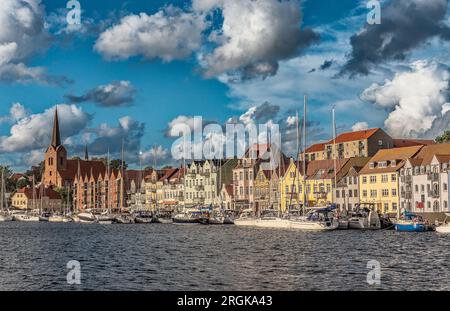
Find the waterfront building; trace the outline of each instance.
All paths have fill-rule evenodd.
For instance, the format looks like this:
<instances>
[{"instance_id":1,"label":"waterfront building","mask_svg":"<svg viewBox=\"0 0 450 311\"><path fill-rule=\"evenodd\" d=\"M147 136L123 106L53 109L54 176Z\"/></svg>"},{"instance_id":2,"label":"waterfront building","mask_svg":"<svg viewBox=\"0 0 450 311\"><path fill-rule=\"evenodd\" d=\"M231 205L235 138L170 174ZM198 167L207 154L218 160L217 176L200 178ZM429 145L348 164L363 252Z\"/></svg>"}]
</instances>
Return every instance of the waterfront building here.
<instances>
[{"instance_id":1,"label":"waterfront building","mask_svg":"<svg viewBox=\"0 0 450 311\"><path fill-rule=\"evenodd\" d=\"M349 159L340 159L338 160L319 160L307 162L306 171L306 193L308 206L321 206L335 202L334 194L335 180L335 165L336 167L336 176L342 167L347 163ZM304 189L300 189L301 192Z\"/></svg>"},{"instance_id":2,"label":"waterfront building","mask_svg":"<svg viewBox=\"0 0 450 311\"><path fill-rule=\"evenodd\" d=\"M360 203L373 203L379 212L391 214L397 214L399 210L400 206L399 182L400 170L405 164L407 159L415 156L422 148L422 146L412 146L406 147L380 150L370 159L360 172Z\"/></svg>"},{"instance_id":3,"label":"waterfront building","mask_svg":"<svg viewBox=\"0 0 450 311\"><path fill-rule=\"evenodd\" d=\"M190 207L197 206L208 206L214 204L219 191L218 178L218 174L220 167L220 162L213 160L207 160L205 161L193 161L187 168L185 180L185 205Z\"/></svg>"},{"instance_id":4,"label":"waterfront building","mask_svg":"<svg viewBox=\"0 0 450 311\"><path fill-rule=\"evenodd\" d=\"M262 211L270 208L269 197L271 193L270 188L271 170L265 170L260 167L256 175L254 183L254 189L255 211L258 216Z\"/></svg>"},{"instance_id":5,"label":"waterfront building","mask_svg":"<svg viewBox=\"0 0 450 311\"><path fill-rule=\"evenodd\" d=\"M125 188L127 196L127 206L132 210L146 210L150 208L146 203L145 177L150 171L138 170L125 170Z\"/></svg>"},{"instance_id":6,"label":"waterfront building","mask_svg":"<svg viewBox=\"0 0 450 311\"><path fill-rule=\"evenodd\" d=\"M359 173L362 168L366 165L370 158L366 157L356 157L354 158L350 158L344 166L340 170L337 174L337 184L335 188L334 202L339 210L343 211L344 210L349 211L354 210L356 206L360 203L359 186Z\"/></svg>"},{"instance_id":7,"label":"waterfront building","mask_svg":"<svg viewBox=\"0 0 450 311\"><path fill-rule=\"evenodd\" d=\"M307 149L305 153L307 161L328 159L327 160L338 158L341 159L355 157L370 157L376 154L377 150L393 148L394 146L394 141L385 131L380 128L374 128L372 129L342 133L337 136L335 140L331 140L327 142L314 145Z\"/></svg>"},{"instance_id":8,"label":"waterfront building","mask_svg":"<svg viewBox=\"0 0 450 311\"><path fill-rule=\"evenodd\" d=\"M185 168L175 168L167 171L166 170L166 174L162 177L163 183L162 189L164 198L163 199L162 206L167 209L173 210L177 207L184 206L184 180Z\"/></svg>"},{"instance_id":9,"label":"waterfront building","mask_svg":"<svg viewBox=\"0 0 450 311\"><path fill-rule=\"evenodd\" d=\"M223 184L220 192L218 197L219 199L219 206L224 209L229 210L234 210L234 196L233 185L231 184Z\"/></svg>"},{"instance_id":10,"label":"waterfront building","mask_svg":"<svg viewBox=\"0 0 450 311\"><path fill-rule=\"evenodd\" d=\"M43 186L39 186L34 189L30 187L25 187L17 190L14 194L11 199L12 207L16 209L25 210L36 210L60 212L62 207L62 200L60 194L56 191L51 188L48 188Z\"/></svg>"},{"instance_id":11,"label":"waterfront building","mask_svg":"<svg viewBox=\"0 0 450 311\"><path fill-rule=\"evenodd\" d=\"M224 207L224 205L229 206L229 209L234 209L234 191L231 196L227 196L227 194L222 191L227 191L231 188L233 192L233 171L238 164L238 159L233 158L226 160L219 160L218 163L219 168L218 177L218 181L219 191L215 198L214 205L220 207ZM230 197L233 201L225 203L222 200L223 196L230 200Z\"/></svg>"},{"instance_id":12,"label":"waterfront building","mask_svg":"<svg viewBox=\"0 0 450 311\"><path fill-rule=\"evenodd\" d=\"M304 183L302 162L298 165L294 159L290 158L286 163L281 162L281 172L279 182L280 212L283 213L290 209L298 209L299 206L303 206L303 187Z\"/></svg>"},{"instance_id":13,"label":"waterfront building","mask_svg":"<svg viewBox=\"0 0 450 311\"><path fill-rule=\"evenodd\" d=\"M449 207L448 172L450 164L450 143L445 144L436 144L423 147L417 155L408 159L400 172L400 203L402 209L419 213L430 213L449 212Z\"/></svg>"}]
</instances>

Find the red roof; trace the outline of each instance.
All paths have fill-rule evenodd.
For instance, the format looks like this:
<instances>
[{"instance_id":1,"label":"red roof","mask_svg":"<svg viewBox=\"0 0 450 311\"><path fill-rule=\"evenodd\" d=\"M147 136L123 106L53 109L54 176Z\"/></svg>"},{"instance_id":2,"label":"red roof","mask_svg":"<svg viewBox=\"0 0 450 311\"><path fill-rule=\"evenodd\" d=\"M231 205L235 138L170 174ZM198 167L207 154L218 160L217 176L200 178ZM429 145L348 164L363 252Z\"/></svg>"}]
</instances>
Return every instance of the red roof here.
<instances>
[{"instance_id":1,"label":"red roof","mask_svg":"<svg viewBox=\"0 0 450 311\"><path fill-rule=\"evenodd\" d=\"M317 152L326 150L325 149L325 145L329 143L330 142L325 142L323 143L318 143L311 146L306 149L306 153Z\"/></svg>"},{"instance_id":2,"label":"red roof","mask_svg":"<svg viewBox=\"0 0 450 311\"><path fill-rule=\"evenodd\" d=\"M436 143L432 140L413 139L393 139L394 147L405 147L421 145L430 145Z\"/></svg>"},{"instance_id":3,"label":"red roof","mask_svg":"<svg viewBox=\"0 0 450 311\"><path fill-rule=\"evenodd\" d=\"M336 137L336 143L340 143L358 140L362 140L370 138L373 135L378 131L382 129L378 128L374 128L372 129L362 130L360 131L348 132L340 134ZM330 141L329 143L333 142L334 141Z\"/></svg>"},{"instance_id":4,"label":"red roof","mask_svg":"<svg viewBox=\"0 0 450 311\"><path fill-rule=\"evenodd\" d=\"M53 200L57 199L61 199L61 198L60 194L51 188L47 188L40 186L42 187L36 187L35 190L34 196L37 200L41 198L41 191L43 195L43 196ZM28 199L33 199L33 189L29 187L25 187L18 190L17 189L17 193L23 193L27 198Z\"/></svg>"}]
</instances>

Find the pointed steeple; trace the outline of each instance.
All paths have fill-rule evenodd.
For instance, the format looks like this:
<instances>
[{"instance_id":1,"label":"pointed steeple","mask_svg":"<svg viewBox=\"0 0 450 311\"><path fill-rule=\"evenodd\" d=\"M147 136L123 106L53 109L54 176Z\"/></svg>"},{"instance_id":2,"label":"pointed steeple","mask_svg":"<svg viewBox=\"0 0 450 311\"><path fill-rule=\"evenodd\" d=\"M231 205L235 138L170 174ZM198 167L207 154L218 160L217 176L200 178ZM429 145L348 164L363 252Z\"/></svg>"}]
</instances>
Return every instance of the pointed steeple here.
<instances>
[{"instance_id":1,"label":"pointed steeple","mask_svg":"<svg viewBox=\"0 0 450 311\"><path fill-rule=\"evenodd\" d=\"M88 151L88 147L86 143L85 148L85 160L88 161L89 159Z\"/></svg>"},{"instance_id":2,"label":"pointed steeple","mask_svg":"<svg viewBox=\"0 0 450 311\"><path fill-rule=\"evenodd\" d=\"M61 145L60 132L59 127L59 123L57 107L55 109L54 121L53 128L51 145L56 148L57 147Z\"/></svg>"}]
</instances>

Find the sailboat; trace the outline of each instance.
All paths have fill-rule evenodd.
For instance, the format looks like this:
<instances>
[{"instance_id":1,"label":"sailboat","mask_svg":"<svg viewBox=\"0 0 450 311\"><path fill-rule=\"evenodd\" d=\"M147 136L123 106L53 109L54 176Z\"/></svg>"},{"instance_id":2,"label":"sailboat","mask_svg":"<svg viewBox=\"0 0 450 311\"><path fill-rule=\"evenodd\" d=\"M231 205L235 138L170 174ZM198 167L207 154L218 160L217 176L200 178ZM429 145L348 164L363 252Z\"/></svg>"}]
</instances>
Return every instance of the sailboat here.
<instances>
[{"instance_id":1,"label":"sailboat","mask_svg":"<svg viewBox=\"0 0 450 311\"><path fill-rule=\"evenodd\" d=\"M446 217L442 225L436 227L436 232L443 233L450 233L450 223L447 222L447 221L450 217L450 213L445 213Z\"/></svg>"},{"instance_id":2,"label":"sailboat","mask_svg":"<svg viewBox=\"0 0 450 311\"><path fill-rule=\"evenodd\" d=\"M4 173L5 168L3 166L2 168L1 178L0 197L0 222L12 221L13 217L10 215L9 210L7 204L6 195L6 191Z\"/></svg>"}]
</instances>

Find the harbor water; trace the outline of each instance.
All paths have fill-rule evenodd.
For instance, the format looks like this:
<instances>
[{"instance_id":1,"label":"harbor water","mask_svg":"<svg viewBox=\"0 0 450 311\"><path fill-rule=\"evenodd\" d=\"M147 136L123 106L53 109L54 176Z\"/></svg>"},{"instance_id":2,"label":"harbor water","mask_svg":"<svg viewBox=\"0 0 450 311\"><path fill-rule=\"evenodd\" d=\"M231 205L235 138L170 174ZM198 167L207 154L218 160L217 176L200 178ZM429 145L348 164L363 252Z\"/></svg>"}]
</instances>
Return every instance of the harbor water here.
<instances>
[{"instance_id":1,"label":"harbor water","mask_svg":"<svg viewBox=\"0 0 450 311\"><path fill-rule=\"evenodd\" d=\"M421 233L400 233L393 231L356 231L306 232L222 226L158 224L142 225L88 225L68 223L35 223L7 222L0 224L0 290L301 290L450 290L450 236L433 232ZM79 261L81 270L81 284L67 284L67 263L73 260ZM380 284L370 285L366 279L371 270L367 262L376 260L380 263Z\"/></svg>"}]
</instances>

